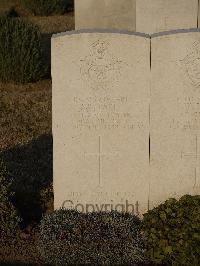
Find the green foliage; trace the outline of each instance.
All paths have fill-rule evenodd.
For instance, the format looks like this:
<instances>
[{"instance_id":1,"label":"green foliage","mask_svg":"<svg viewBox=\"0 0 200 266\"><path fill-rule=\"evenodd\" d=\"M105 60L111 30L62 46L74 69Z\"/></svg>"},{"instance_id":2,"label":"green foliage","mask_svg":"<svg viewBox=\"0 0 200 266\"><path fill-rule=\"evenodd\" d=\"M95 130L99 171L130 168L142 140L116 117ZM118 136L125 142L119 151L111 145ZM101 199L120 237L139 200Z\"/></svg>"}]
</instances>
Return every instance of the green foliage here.
<instances>
[{"instance_id":1,"label":"green foliage","mask_svg":"<svg viewBox=\"0 0 200 266\"><path fill-rule=\"evenodd\" d=\"M105 213L105 212L85 214L70 210L58 210L49 215L45 216L41 222L40 229L40 248L41 254L47 263L55 265L69 265L89 264L93 265L110 264L112 265L131 264L139 263L144 261L143 237L141 236L140 231L141 222L138 217L128 214L122 214L115 212Z\"/></svg>"},{"instance_id":2,"label":"green foliage","mask_svg":"<svg viewBox=\"0 0 200 266\"><path fill-rule=\"evenodd\" d=\"M53 189L53 185L52 182L49 186L42 189L41 188L40 195L41 202L43 213L45 213L46 211L50 212L48 211L53 211L54 199Z\"/></svg>"},{"instance_id":3,"label":"green foliage","mask_svg":"<svg viewBox=\"0 0 200 266\"><path fill-rule=\"evenodd\" d=\"M193 196L185 195L178 201L174 199L170 199L165 202L144 215L143 224L143 228L146 239L146 252L148 257L155 262L161 263L165 263L168 265L190 265L192 266L199 265L200 259L200 196Z\"/></svg>"},{"instance_id":4,"label":"green foliage","mask_svg":"<svg viewBox=\"0 0 200 266\"><path fill-rule=\"evenodd\" d=\"M17 18L11 18L2 16L0 19L0 81L4 82L8 82L25 83L40 80L47 72L47 67L44 62L42 58L41 37L40 33L37 27L29 23Z\"/></svg>"},{"instance_id":5,"label":"green foliage","mask_svg":"<svg viewBox=\"0 0 200 266\"><path fill-rule=\"evenodd\" d=\"M0 236L6 236L11 235L16 232L16 231L19 227L21 220L16 210L11 201L12 198L14 194L12 191L11 186L12 186L12 182L8 180L8 175L5 167L1 159L0 162Z\"/></svg>"},{"instance_id":6,"label":"green foliage","mask_svg":"<svg viewBox=\"0 0 200 266\"><path fill-rule=\"evenodd\" d=\"M34 15L45 16L47 16L55 14L62 14L66 11L69 6L71 6L72 2L71 0L23 0L22 2L27 9L31 11Z\"/></svg>"}]
</instances>

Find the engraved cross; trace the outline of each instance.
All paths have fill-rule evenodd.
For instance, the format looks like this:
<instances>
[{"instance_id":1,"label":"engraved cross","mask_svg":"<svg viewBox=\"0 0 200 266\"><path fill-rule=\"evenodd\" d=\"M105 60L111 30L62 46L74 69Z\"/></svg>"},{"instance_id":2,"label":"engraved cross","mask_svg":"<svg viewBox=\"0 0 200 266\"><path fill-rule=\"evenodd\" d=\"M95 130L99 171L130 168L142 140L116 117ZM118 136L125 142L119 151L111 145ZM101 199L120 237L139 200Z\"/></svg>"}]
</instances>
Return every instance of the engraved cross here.
<instances>
[{"instance_id":1,"label":"engraved cross","mask_svg":"<svg viewBox=\"0 0 200 266\"><path fill-rule=\"evenodd\" d=\"M96 153L85 153L85 156L96 156L98 159L98 186L101 187L102 187L102 183L103 179L102 175L103 165L103 157L112 156L117 156L119 153L118 152L108 153L102 151L102 139L100 135L98 138L98 152Z\"/></svg>"},{"instance_id":2,"label":"engraved cross","mask_svg":"<svg viewBox=\"0 0 200 266\"><path fill-rule=\"evenodd\" d=\"M195 179L194 188L200 186L200 144L198 136L196 136L195 139L195 152L193 153L189 152L191 153L186 153L182 152L181 157L182 158L190 158L194 160L195 160L196 164L195 171Z\"/></svg>"}]
</instances>

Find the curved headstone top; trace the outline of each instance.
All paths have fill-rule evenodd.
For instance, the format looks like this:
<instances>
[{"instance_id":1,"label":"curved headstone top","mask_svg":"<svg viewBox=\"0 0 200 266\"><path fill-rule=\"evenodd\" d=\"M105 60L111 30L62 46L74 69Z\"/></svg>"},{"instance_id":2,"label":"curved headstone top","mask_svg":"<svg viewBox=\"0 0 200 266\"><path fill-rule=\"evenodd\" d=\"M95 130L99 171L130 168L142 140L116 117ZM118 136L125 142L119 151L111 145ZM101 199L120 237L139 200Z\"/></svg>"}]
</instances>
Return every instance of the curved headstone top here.
<instances>
[{"instance_id":1,"label":"curved headstone top","mask_svg":"<svg viewBox=\"0 0 200 266\"><path fill-rule=\"evenodd\" d=\"M56 38L58 37L74 35L83 34L118 34L129 35L142 37L147 38L151 38L151 35L145 33L129 31L127 30L107 29L103 29L98 28L94 29L83 29L71 31L69 31L58 33L52 35L52 38Z\"/></svg>"},{"instance_id":2,"label":"curved headstone top","mask_svg":"<svg viewBox=\"0 0 200 266\"><path fill-rule=\"evenodd\" d=\"M94 28L113 29L125 30L141 32L149 34L165 31L179 29L198 28L198 13L199 7L198 0L116 0L75 0L75 26L76 30L89 28L94 29Z\"/></svg>"},{"instance_id":3,"label":"curved headstone top","mask_svg":"<svg viewBox=\"0 0 200 266\"><path fill-rule=\"evenodd\" d=\"M188 29L182 29L166 31L156 33L152 34L148 34L140 32L133 32L125 30L104 29L83 29L79 30L69 31L58 33L52 35L52 40L56 38L68 36L73 35L79 35L86 34L90 35L100 34L105 35L103 34L116 35L125 35L136 36L150 39L158 37L163 36L185 33L185 34L190 33L200 32L200 28L192 28Z\"/></svg>"},{"instance_id":4,"label":"curved headstone top","mask_svg":"<svg viewBox=\"0 0 200 266\"><path fill-rule=\"evenodd\" d=\"M90 203L90 211L94 210L98 211L103 206L107 206L141 214L169 198L174 197L178 198L185 194L195 195L200 193L200 114L199 110L200 102L200 30L196 29L171 31L157 34L152 36L129 32L104 30L99 32L87 31L70 32L56 35L52 38L52 72L53 94L54 178L54 205L57 210L61 207L74 208L78 205L80 210L87 211L86 206Z\"/></svg>"}]
</instances>

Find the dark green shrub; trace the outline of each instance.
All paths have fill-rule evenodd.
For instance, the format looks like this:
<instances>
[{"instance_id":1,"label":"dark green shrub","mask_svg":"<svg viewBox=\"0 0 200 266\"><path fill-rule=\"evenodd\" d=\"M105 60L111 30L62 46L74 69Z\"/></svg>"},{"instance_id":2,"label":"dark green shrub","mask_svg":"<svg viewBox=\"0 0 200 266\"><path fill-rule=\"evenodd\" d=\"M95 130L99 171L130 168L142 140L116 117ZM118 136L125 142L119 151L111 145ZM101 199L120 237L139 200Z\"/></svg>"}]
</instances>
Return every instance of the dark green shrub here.
<instances>
[{"instance_id":1,"label":"dark green shrub","mask_svg":"<svg viewBox=\"0 0 200 266\"><path fill-rule=\"evenodd\" d=\"M11 186L12 186L12 182L8 180L8 175L5 167L1 159L0 160L0 237L8 236L14 234L19 227L21 220L15 208L11 202L12 198L14 194L12 191Z\"/></svg>"},{"instance_id":2,"label":"dark green shrub","mask_svg":"<svg viewBox=\"0 0 200 266\"><path fill-rule=\"evenodd\" d=\"M106 264L115 265L140 263L144 260L143 251L143 239L140 233L140 227L141 223L138 217L128 214L121 214L116 212L104 213L97 213L85 214L70 210L60 210L52 213L52 214L45 216L41 222L40 229L40 243L39 245L42 257L45 259L45 262L55 265L63 265L72 264L70 265L89 264L93 265L100 264Z\"/></svg>"},{"instance_id":3,"label":"dark green shrub","mask_svg":"<svg viewBox=\"0 0 200 266\"><path fill-rule=\"evenodd\" d=\"M15 8L16 7L12 7L7 11L5 13L6 17L14 18L19 17L19 15Z\"/></svg>"},{"instance_id":4,"label":"dark green shrub","mask_svg":"<svg viewBox=\"0 0 200 266\"><path fill-rule=\"evenodd\" d=\"M193 196L185 195L178 201L174 199L170 199L165 202L144 215L143 224L143 228L146 238L146 252L148 257L152 260L159 263L165 263L168 265L190 265L192 266L199 265L200 261L200 196Z\"/></svg>"},{"instance_id":5,"label":"dark green shrub","mask_svg":"<svg viewBox=\"0 0 200 266\"><path fill-rule=\"evenodd\" d=\"M23 2L22 2L27 9L31 11L34 15L45 16L47 16L55 14L62 14L66 11L69 6L71 6L72 2L71 0L23 0Z\"/></svg>"},{"instance_id":6,"label":"dark green shrub","mask_svg":"<svg viewBox=\"0 0 200 266\"><path fill-rule=\"evenodd\" d=\"M5 82L15 82L24 83L29 82L36 81L42 78L47 73L47 68L42 57L41 38L40 32L37 27L29 23L16 18L0 17L0 81Z\"/></svg>"}]
</instances>

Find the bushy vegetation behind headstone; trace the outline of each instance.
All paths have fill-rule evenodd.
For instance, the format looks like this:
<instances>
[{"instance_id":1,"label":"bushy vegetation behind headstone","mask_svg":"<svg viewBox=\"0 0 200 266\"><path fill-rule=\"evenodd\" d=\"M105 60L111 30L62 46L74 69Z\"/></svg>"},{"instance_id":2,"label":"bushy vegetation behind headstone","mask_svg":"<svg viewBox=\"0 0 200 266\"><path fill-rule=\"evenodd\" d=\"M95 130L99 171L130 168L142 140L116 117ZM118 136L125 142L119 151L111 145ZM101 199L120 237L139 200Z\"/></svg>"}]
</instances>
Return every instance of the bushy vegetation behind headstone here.
<instances>
[{"instance_id":1,"label":"bushy vegetation behind headstone","mask_svg":"<svg viewBox=\"0 0 200 266\"><path fill-rule=\"evenodd\" d=\"M25 7L26 8L31 11L34 15L45 16L47 16L57 14L63 14L67 9L69 7L73 5L73 1L71 0L23 0L22 2Z\"/></svg>"},{"instance_id":2,"label":"bushy vegetation behind headstone","mask_svg":"<svg viewBox=\"0 0 200 266\"><path fill-rule=\"evenodd\" d=\"M133 265L144 261L144 257L143 242L143 238L140 232L140 227L141 223L138 217L128 214L122 214L115 212L106 213L102 212L97 213L85 214L70 210L58 210L44 217L40 226L40 251L46 263L57 265L65 265L69 264L74 265L84 264L98 265L96 264L114 265L131 264Z\"/></svg>"},{"instance_id":3,"label":"bushy vegetation behind headstone","mask_svg":"<svg viewBox=\"0 0 200 266\"><path fill-rule=\"evenodd\" d=\"M170 199L165 202L144 215L143 224L143 228L146 238L146 254L152 261L160 263L165 263L168 265L199 265L200 261L200 196L193 196L185 195L178 201L174 199Z\"/></svg>"},{"instance_id":4,"label":"bushy vegetation behind headstone","mask_svg":"<svg viewBox=\"0 0 200 266\"><path fill-rule=\"evenodd\" d=\"M8 176L6 168L3 162L0 157L0 237L6 237L15 234L17 229L19 229L19 224L20 226L21 219L15 207L14 206L11 201L14 194L12 191L12 183Z\"/></svg>"},{"instance_id":5,"label":"bushy vegetation behind headstone","mask_svg":"<svg viewBox=\"0 0 200 266\"><path fill-rule=\"evenodd\" d=\"M47 67L43 59L42 49L41 42L41 35L38 27L30 23L17 18L10 18L5 16L1 16L0 19L0 82L7 82L24 83L31 82L39 80L45 76L47 72Z\"/></svg>"}]
</instances>

